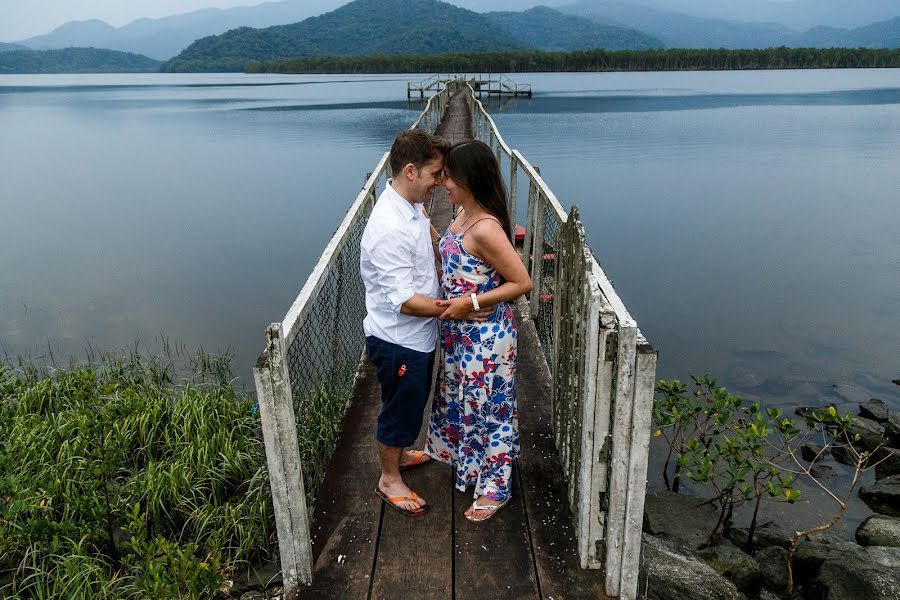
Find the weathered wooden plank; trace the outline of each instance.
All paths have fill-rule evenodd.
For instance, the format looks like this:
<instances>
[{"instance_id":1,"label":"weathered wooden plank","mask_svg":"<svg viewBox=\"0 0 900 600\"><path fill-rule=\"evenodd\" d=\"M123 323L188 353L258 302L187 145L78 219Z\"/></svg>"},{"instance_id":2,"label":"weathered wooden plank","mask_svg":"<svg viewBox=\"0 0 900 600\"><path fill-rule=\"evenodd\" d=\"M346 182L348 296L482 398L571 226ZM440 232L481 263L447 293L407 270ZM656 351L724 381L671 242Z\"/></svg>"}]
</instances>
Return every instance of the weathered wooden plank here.
<instances>
[{"instance_id":1,"label":"weathered wooden plank","mask_svg":"<svg viewBox=\"0 0 900 600\"><path fill-rule=\"evenodd\" d=\"M271 486L285 592L285 597L291 600L296 598L301 584L308 583L312 580L312 551L309 533L309 522L299 454L294 408L285 360L282 325L275 323L266 330L267 352L254 370L254 378L257 387L261 421Z\"/></svg>"},{"instance_id":2,"label":"weathered wooden plank","mask_svg":"<svg viewBox=\"0 0 900 600\"><path fill-rule=\"evenodd\" d=\"M603 590L604 577L601 571L581 569L573 524L573 515L567 504L566 482L561 470L551 425L551 408L545 400L551 393L551 378L537 339L537 333L533 322L520 320L518 332L519 352L517 387L519 406L522 454L517 462L519 479L530 531L536 571L543 599L588 600L604 600L606 596ZM525 303L521 302L516 305L519 315Z\"/></svg>"},{"instance_id":3,"label":"weathered wooden plank","mask_svg":"<svg viewBox=\"0 0 900 600\"><path fill-rule=\"evenodd\" d=\"M600 492L594 484L594 469L604 469L606 465L600 465L597 459L597 447L595 414L603 408L598 406L597 385L600 357L600 327L601 295L593 277L585 270L585 331L582 374L583 380L580 445L580 464L573 484L580 492L576 506L576 521L580 563L583 569L589 565L591 555L597 551L592 549L591 528L591 516L595 497L599 497ZM585 256L589 251L584 247L582 257L582 269L586 263Z\"/></svg>"},{"instance_id":4,"label":"weathered wooden plank","mask_svg":"<svg viewBox=\"0 0 900 600\"><path fill-rule=\"evenodd\" d=\"M510 230L509 234L515 245L516 224L517 220L518 166L517 162L514 156L510 153L510 170L509 181L508 200L507 205L510 218Z\"/></svg>"},{"instance_id":5,"label":"weathered wooden plank","mask_svg":"<svg viewBox=\"0 0 900 600\"><path fill-rule=\"evenodd\" d=\"M609 504L607 517L606 564L606 592L617 597L620 592L625 526L625 512L627 507L628 479L632 430L632 408L634 396L636 341L637 328L632 325L624 327L620 321L618 334L616 358L616 380L610 475Z\"/></svg>"},{"instance_id":6,"label":"weathered wooden plank","mask_svg":"<svg viewBox=\"0 0 900 600\"><path fill-rule=\"evenodd\" d=\"M528 523L521 493L515 490L508 505L485 523L473 523L464 518L463 513L473 500L471 491L454 493L455 541L455 600L481 600L488 598L503 600L536 600L540 598L531 549ZM513 484L522 475L514 464Z\"/></svg>"},{"instance_id":7,"label":"weathered wooden plank","mask_svg":"<svg viewBox=\"0 0 900 600\"><path fill-rule=\"evenodd\" d=\"M543 232L544 226L543 211L545 198L538 187L534 205L532 246L531 251L531 278L533 285L533 289L531 293L530 313L534 319L539 315L539 307L541 292L543 245Z\"/></svg>"},{"instance_id":8,"label":"weathered wooden plank","mask_svg":"<svg viewBox=\"0 0 900 600\"><path fill-rule=\"evenodd\" d=\"M611 446L611 419L614 390L614 352L607 353L606 349L615 347L617 338L616 333L617 324L614 311L601 293L598 299L598 314L597 363L593 437L593 450L590 456L593 463L590 482L591 496L588 534L587 563L582 562L582 567L599 569L604 566L604 556L598 544L606 539L609 469L609 457Z\"/></svg>"},{"instance_id":9,"label":"weathered wooden plank","mask_svg":"<svg viewBox=\"0 0 900 600\"><path fill-rule=\"evenodd\" d=\"M301 594L301 598L312 600L323 598L345 598L349 600L365 600L369 594L382 512L382 502L373 494L380 472L375 445L375 421L381 406L380 389L373 367L366 360L355 383L349 406L342 421L342 430L320 491L314 516L312 541L315 560L313 584Z\"/></svg>"},{"instance_id":10,"label":"weathered wooden plank","mask_svg":"<svg viewBox=\"0 0 900 600\"><path fill-rule=\"evenodd\" d=\"M373 580L371 600L390 600L407 596L415 589L414 597L424 600L452 600L453 572L453 472L447 464L431 464L402 473L405 483L414 491L420 494L430 504L430 512L423 517L409 518L388 507L384 510ZM422 448L424 444L430 407L429 403L420 435L413 447Z\"/></svg>"},{"instance_id":11,"label":"weathered wooden plank","mask_svg":"<svg viewBox=\"0 0 900 600\"><path fill-rule=\"evenodd\" d=\"M620 594L621 600L636 600L638 593L638 578L644 503L646 490L653 397L655 385L657 354L649 344L644 343L637 348L634 402L632 413L632 429L627 493L628 497L625 519L625 527Z\"/></svg>"},{"instance_id":12,"label":"weathered wooden plank","mask_svg":"<svg viewBox=\"0 0 900 600\"><path fill-rule=\"evenodd\" d=\"M523 261L527 272L530 274L532 269L534 252L533 248L534 240L533 229L534 231L534 219L537 188L533 180L529 180L529 187L526 212L525 233L523 248ZM530 297L539 292L533 289L529 296Z\"/></svg>"}]
</instances>

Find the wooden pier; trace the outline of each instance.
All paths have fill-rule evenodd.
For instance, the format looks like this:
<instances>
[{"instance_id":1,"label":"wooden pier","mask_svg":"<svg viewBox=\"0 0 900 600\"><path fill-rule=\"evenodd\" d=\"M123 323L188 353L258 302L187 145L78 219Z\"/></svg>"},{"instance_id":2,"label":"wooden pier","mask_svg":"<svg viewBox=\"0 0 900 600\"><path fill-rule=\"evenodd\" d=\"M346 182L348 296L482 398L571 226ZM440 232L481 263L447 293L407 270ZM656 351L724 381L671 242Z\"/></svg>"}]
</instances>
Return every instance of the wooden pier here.
<instances>
[{"instance_id":1,"label":"wooden pier","mask_svg":"<svg viewBox=\"0 0 900 600\"><path fill-rule=\"evenodd\" d=\"M508 178L507 205L511 214L523 216L516 203L525 203L521 256L535 289L515 304L519 337L517 388L522 455L513 465L513 500L488 522L471 523L462 516L473 495L455 491L451 467L435 463L407 473L406 483L431 504L429 515L411 520L385 506L374 494L380 470L373 436L381 395L371 367L363 358L364 287L358 270L362 233L379 194L390 178L389 153L382 155L284 318L266 329L266 348L254 368L270 480L286 600L330 598L364 599L415 598L450 600L479 597L544 600L615 598L636 600L656 356L588 246L576 206L567 213L538 171L520 152L508 146L478 96L471 76L446 78L412 126L457 141L476 138L488 144ZM342 431L335 448L308 425L311 403L329 402L336 411L330 422ZM437 229L449 224L452 212L444 188L437 188L428 210Z\"/></svg>"},{"instance_id":2,"label":"wooden pier","mask_svg":"<svg viewBox=\"0 0 900 600\"><path fill-rule=\"evenodd\" d=\"M374 442L375 422L381 404L379 387L371 365L365 365L363 377L357 381L343 425L343 430L317 502L312 535L315 565L312 586L301 590L300 599L354 599L475 600L605 599L603 571L581 569L568 497L551 428L550 375L532 322L522 318L521 310L517 310L519 350L517 381L522 454L513 467L514 492L510 504L485 523L471 523L462 515L473 499L471 494L454 490L452 467L437 462L403 474L408 485L428 501L432 510L424 518L410 519L388 508L373 494L380 473ZM451 100L437 133L458 141L471 138L469 109L460 93ZM451 220L451 208L444 188L437 188L430 212L435 226L442 231ZM416 447L423 447L428 412Z\"/></svg>"},{"instance_id":3,"label":"wooden pier","mask_svg":"<svg viewBox=\"0 0 900 600\"><path fill-rule=\"evenodd\" d=\"M525 83L517 83L502 74L475 74L473 75L457 75L451 76L435 75L423 81L407 83L407 97L411 98L416 94L421 98L438 92L445 87L448 81L462 81L468 83L478 98L485 94L491 96L532 97L532 85Z\"/></svg>"}]
</instances>

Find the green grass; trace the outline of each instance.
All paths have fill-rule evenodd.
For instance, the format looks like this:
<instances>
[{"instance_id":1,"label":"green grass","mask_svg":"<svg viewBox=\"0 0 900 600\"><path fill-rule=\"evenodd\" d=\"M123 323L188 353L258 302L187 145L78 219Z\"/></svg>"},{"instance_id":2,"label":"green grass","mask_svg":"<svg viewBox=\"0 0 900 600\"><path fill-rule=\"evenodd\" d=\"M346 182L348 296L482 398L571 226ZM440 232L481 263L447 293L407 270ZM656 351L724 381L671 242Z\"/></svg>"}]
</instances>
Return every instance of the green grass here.
<instances>
[{"instance_id":1,"label":"green grass","mask_svg":"<svg viewBox=\"0 0 900 600\"><path fill-rule=\"evenodd\" d=\"M200 355L184 373L165 360L134 355L103 357L92 365L42 371L30 365L0 365L0 598L207 598L245 566L272 557L274 526L262 438L252 396L231 383L227 358Z\"/></svg>"}]
</instances>

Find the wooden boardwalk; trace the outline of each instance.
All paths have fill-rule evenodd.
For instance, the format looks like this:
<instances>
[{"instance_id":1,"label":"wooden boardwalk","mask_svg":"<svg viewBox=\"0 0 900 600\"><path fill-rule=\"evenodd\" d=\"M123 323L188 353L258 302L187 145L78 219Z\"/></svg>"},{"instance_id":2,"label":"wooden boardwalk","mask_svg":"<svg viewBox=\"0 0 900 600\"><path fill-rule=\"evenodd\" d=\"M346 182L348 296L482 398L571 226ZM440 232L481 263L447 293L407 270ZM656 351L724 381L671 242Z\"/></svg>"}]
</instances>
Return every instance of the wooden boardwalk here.
<instances>
[{"instance_id":1,"label":"wooden boardwalk","mask_svg":"<svg viewBox=\"0 0 900 600\"><path fill-rule=\"evenodd\" d=\"M431 510L426 517L411 519L387 508L374 494L380 470L374 443L375 421L382 401L372 365L366 364L354 390L337 446L318 500L312 529L315 566L313 585L302 590L302 599L392 600L396 599L431 600L604 599L602 571L580 569L571 512L551 429L550 376L532 322L523 320L518 309L519 347L517 378L522 454L513 466L514 493L509 505L486 523L470 523L462 513L472 501L472 494L455 491L451 467L435 463L404 474L406 483L430 502ZM471 137L469 113L463 98L453 98L437 132L456 142ZM430 210L435 226L442 231L450 221L451 210L444 188L437 188ZM422 447L428 412L417 446Z\"/></svg>"}]
</instances>

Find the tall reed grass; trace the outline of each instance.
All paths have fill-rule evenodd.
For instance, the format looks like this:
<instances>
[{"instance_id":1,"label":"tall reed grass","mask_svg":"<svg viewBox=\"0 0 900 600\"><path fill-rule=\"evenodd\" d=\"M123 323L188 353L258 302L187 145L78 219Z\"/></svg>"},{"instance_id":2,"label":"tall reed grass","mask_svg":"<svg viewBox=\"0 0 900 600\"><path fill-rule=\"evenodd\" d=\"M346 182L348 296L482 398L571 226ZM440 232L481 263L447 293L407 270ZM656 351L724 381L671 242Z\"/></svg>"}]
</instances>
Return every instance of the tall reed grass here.
<instances>
[{"instance_id":1,"label":"tall reed grass","mask_svg":"<svg viewBox=\"0 0 900 600\"><path fill-rule=\"evenodd\" d=\"M232 578L242 567L271 558L275 532L259 419L251 395L231 382L228 357L201 354L180 370L168 359L130 354L102 357L89 365L72 365L64 369L42 369L26 363L0 365L0 598L158 598L211 598L224 580Z\"/></svg>"}]
</instances>

